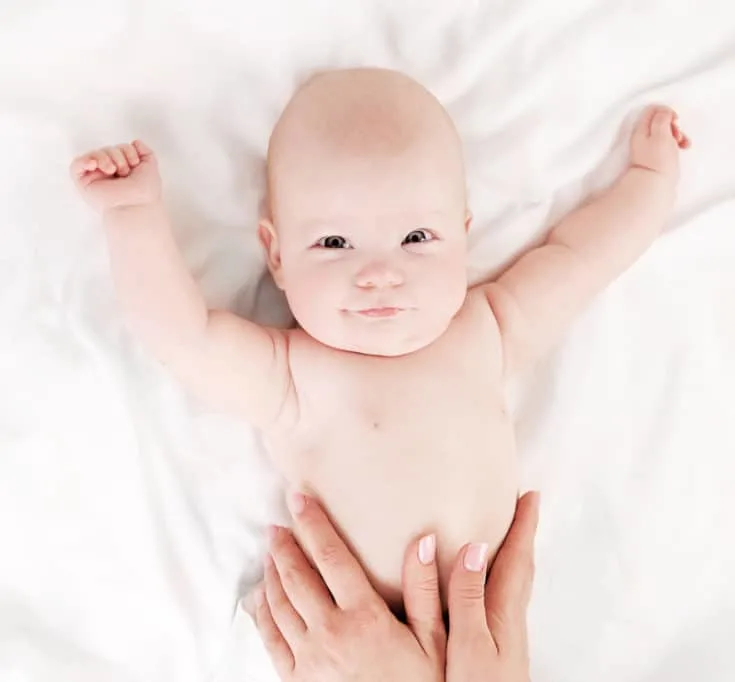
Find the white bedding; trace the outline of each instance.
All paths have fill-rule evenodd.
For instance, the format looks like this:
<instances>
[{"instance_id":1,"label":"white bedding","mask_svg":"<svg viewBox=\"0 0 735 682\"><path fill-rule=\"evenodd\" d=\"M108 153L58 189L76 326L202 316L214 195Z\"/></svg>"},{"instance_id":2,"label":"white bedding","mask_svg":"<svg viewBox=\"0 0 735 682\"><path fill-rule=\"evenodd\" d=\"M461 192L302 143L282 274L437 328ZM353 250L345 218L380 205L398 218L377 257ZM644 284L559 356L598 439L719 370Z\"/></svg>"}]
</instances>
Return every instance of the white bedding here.
<instances>
[{"instance_id":1,"label":"white bedding","mask_svg":"<svg viewBox=\"0 0 735 682\"><path fill-rule=\"evenodd\" d=\"M76 199L65 174L69 158L91 146L141 137L158 150L182 248L213 304L284 314L257 285L262 266L253 231L262 182L262 162L269 129L296 84L315 69L360 64L391 66L415 75L446 103L466 141L472 207L476 216L471 259L477 278L497 268L588 192L608 181L621 165L620 123L650 100L674 104L695 146L683 156L680 199L666 235L578 321L558 350L518 392L518 426L525 485L543 489L537 580L530 621L535 682L659 682L735 680L730 633L735 632L735 500L734 301L735 197L735 20L726 0L487 0L321 1L144 0L5 0L0 6L0 678L3 682L264 680L273 678L247 618L232 615L239 588L257 575L264 525L280 516L279 481L262 458L250 430L192 403L125 332L115 305L99 223Z\"/></svg>"}]
</instances>

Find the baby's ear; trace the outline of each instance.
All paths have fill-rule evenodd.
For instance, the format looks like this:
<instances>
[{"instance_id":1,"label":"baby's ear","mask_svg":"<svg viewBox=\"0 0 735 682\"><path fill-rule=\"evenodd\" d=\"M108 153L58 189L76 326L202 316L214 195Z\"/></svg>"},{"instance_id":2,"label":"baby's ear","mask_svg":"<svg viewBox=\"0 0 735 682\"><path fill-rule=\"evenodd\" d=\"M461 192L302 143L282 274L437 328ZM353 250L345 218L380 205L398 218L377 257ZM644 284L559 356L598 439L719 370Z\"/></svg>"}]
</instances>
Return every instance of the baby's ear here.
<instances>
[{"instance_id":1,"label":"baby's ear","mask_svg":"<svg viewBox=\"0 0 735 682\"><path fill-rule=\"evenodd\" d=\"M276 285L279 289L283 289L282 276L282 268L278 238L274 225L270 220L265 219L261 219L258 228L258 237L264 249L266 258L267 265Z\"/></svg>"},{"instance_id":2,"label":"baby's ear","mask_svg":"<svg viewBox=\"0 0 735 682\"><path fill-rule=\"evenodd\" d=\"M473 216L472 212L468 209L466 212L465 224L465 228L466 232L468 232L471 226L472 220L473 220Z\"/></svg>"}]
</instances>

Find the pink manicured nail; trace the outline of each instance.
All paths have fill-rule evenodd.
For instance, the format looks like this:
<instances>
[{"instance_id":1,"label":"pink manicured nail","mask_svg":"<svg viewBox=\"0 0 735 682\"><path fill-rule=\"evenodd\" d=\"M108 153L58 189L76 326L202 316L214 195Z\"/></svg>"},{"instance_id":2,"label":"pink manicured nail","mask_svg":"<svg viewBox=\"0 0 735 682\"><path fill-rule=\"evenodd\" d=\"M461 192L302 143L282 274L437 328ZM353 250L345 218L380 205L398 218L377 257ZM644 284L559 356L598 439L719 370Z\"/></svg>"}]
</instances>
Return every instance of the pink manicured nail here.
<instances>
[{"instance_id":1,"label":"pink manicured nail","mask_svg":"<svg viewBox=\"0 0 735 682\"><path fill-rule=\"evenodd\" d=\"M290 492L287 497L287 504L289 509L294 516L301 514L304 510L306 505L306 499L304 495L298 492Z\"/></svg>"},{"instance_id":2,"label":"pink manicured nail","mask_svg":"<svg viewBox=\"0 0 735 682\"><path fill-rule=\"evenodd\" d=\"M434 561L436 553L436 538L434 534L430 534L421 538L418 547L418 557L420 562L424 565L429 565Z\"/></svg>"},{"instance_id":3,"label":"pink manicured nail","mask_svg":"<svg viewBox=\"0 0 735 682\"><path fill-rule=\"evenodd\" d=\"M469 545L465 553L464 560L464 568L473 572L481 572L484 568L488 557L489 547L487 543L474 543Z\"/></svg>"}]
</instances>

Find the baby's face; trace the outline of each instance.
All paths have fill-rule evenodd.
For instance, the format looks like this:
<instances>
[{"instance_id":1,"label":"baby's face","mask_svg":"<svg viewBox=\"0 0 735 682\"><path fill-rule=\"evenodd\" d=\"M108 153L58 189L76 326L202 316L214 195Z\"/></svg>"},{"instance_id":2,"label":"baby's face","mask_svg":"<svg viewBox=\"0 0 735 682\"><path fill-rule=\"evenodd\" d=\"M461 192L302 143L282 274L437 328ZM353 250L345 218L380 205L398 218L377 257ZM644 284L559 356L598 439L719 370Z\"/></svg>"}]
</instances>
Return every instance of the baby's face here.
<instances>
[{"instance_id":1,"label":"baby's face","mask_svg":"<svg viewBox=\"0 0 735 682\"><path fill-rule=\"evenodd\" d=\"M281 265L277 279L287 296L292 312L304 330L322 343L336 348L375 355L393 356L408 353L428 345L442 334L463 303L467 288L466 263L466 213L460 197L452 197L451 184L437 169L406 159L379 165L341 162L296 170L281 190L287 198L276 226Z\"/></svg>"},{"instance_id":2,"label":"baby's face","mask_svg":"<svg viewBox=\"0 0 735 682\"><path fill-rule=\"evenodd\" d=\"M397 356L426 347L445 331L465 300L467 288L466 261L466 231L468 223L461 152L455 132L439 104L416 84L391 72L359 71L331 74L306 87L283 116L272 141L269 178L272 221L260 228L276 283L285 291L292 312L303 329L318 341L334 348L374 355Z\"/></svg>"}]
</instances>

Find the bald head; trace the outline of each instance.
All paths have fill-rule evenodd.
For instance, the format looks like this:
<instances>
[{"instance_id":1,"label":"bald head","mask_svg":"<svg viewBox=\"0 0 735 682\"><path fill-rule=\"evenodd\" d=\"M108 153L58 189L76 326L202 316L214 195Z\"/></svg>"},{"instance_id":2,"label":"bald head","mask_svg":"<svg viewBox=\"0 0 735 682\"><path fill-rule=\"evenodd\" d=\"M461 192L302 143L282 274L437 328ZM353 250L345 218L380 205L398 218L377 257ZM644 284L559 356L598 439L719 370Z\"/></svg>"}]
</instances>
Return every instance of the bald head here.
<instances>
[{"instance_id":1,"label":"bald head","mask_svg":"<svg viewBox=\"0 0 735 682\"><path fill-rule=\"evenodd\" d=\"M448 114L436 98L421 85L404 74L384 69L361 68L327 72L313 77L294 95L281 116L272 134L268 151L268 180L272 200L278 196L280 174L296 167L315 167L327 160L345 164L369 164L377 169L382 161L387 162L412 155L419 162L440 166L464 188L464 175L460 139Z\"/></svg>"},{"instance_id":2,"label":"bald head","mask_svg":"<svg viewBox=\"0 0 735 682\"><path fill-rule=\"evenodd\" d=\"M309 335L330 347L376 355L402 355L427 345L444 332L466 296L466 230L469 224L466 206L464 173L460 141L451 120L436 98L412 79L395 72L378 69L354 69L326 73L313 78L292 97L276 126L269 145L268 172L270 215L261 222L260 233L274 280L285 292L294 316ZM386 324L372 324L350 311L373 307L397 308L407 313Z\"/></svg>"}]
</instances>

